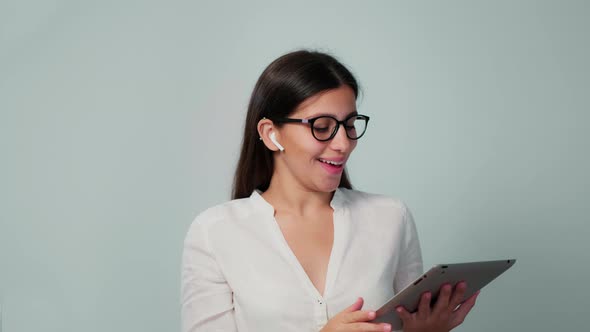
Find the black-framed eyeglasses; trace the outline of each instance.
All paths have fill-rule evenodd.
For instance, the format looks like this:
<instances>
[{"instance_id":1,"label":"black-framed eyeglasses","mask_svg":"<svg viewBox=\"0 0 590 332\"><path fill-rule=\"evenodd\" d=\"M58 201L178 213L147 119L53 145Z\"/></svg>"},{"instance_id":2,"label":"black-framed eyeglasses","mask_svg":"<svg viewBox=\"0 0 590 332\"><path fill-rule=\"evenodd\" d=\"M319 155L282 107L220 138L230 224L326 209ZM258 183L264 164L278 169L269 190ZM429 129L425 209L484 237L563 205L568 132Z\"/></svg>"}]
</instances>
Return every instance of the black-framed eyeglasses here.
<instances>
[{"instance_id":1,"label":"black-framed eyeglasses","mask_svg":"<svg viewBox=\"0 0 590 332\"><path fill-rule=\"evenodd\" d=\"M352 140L356 140L363 136L366 131L370 117L365 115L356 114L352 114L345 119L340 121L334 117L326 115L307 119L281 118L272 118L271 121L278 123L302 123L309 124L311 129L312 134L315 139L322 142L330 140L337 134L340 125L344 126L347 137Z\"/></svg>"}]
</instances>

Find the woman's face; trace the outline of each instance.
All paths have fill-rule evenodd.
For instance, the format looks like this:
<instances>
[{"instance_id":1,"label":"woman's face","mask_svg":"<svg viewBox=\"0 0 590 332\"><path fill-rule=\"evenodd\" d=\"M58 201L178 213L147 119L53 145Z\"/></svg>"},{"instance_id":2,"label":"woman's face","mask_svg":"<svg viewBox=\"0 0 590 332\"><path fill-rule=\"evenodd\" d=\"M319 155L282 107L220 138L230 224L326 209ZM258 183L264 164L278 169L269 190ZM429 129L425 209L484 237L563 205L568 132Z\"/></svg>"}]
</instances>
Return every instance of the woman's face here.
<instances>
[{"instance_id":1,"label":"woman's face","mask_svg":"<svg viewBox=\"0 0 590 332\"><path fill-rule=\"evenodd\" d=\"M278 142L286 149L278 154L275 159L276 174L282 178L287 177L309 191L331 192L339 186L345 164L356 145L357 141L348 138L344 127L340 126L336 134L331 140L322 142L313 137L309 124L287 123L276 129ZM328 114L341 121L345 119L352 114L356 114L356 102L353 90L345 84L339 88L328 90L306 99L288 118L306 119Z\"/></svg>"}]
</instances>

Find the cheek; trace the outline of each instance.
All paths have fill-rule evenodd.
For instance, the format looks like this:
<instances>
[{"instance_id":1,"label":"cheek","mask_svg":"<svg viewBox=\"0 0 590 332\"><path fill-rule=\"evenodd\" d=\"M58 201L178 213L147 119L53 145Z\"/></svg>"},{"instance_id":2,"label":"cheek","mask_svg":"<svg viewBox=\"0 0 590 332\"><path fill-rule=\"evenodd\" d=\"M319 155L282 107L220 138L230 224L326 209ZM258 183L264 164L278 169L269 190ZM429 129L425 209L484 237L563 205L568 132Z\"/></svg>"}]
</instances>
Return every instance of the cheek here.
<instances>
[{"instance_id":1,"label":"cheek","mask_svg":"<svg viewBox=\"0 0 590 332\"><path fill-rule=\"evenodd\" d=\"M312 137L307 137L303 136L296 139L291 142L291 146L294 147L293 151L297 156L298 159L301 158L300 161L309 160L315 160L321 156L327 145L318 141Z\"/></svg>"},{"instance_id":2,"label":"cheek","mask_svg":"<svg viewBox=\"0 0 590 332\"><path fill-rule=\"evenodd\" d=\"M313 138L313 142L309 142L309 143L307 147L308 156L311 160L311 162L315 161L319 158L325 155L325 151L327 147L327 144L318 141L314 139Z\"/></svg>"}]
</instances>

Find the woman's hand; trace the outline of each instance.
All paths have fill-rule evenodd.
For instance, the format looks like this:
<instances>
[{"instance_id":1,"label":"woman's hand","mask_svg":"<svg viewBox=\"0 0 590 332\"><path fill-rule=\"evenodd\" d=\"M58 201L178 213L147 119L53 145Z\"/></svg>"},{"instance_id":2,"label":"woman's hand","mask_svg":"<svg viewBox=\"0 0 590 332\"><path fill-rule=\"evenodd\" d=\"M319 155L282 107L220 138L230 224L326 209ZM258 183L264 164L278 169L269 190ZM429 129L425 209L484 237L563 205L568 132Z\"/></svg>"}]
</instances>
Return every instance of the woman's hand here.
<instances>
[{"instance_id":1,"label":"woman's hand","mask_svg":"<svg viewBox=\"0 0 590 332\"><path fill-rule=\"evenodd\" d=\"M363 304L363 298L359 298L352 305L336 315L331 319L327 323L319 332L378 332L387 332L391 331L391 325L384 323L371 323L367 321L374 320L376 313L373 311L361 311Z\"/></svg>"},{"instance_id":2,"label":"woman's hand","mask_svg":"<svg viewBox=\"0 0 590 332\"><path fill-rule=\"evenodd\" d=\"M446 284L441 287L440 294L436 303L431 309L431 293L427 292L423 294L417 312L413 313L409 313L402 305L396 308L397 312L403 323L403 332L448 332L462 323L467 315L475 304L479 291L461 304L466 290L467 286L465 282L461 282L457 284L454 292L451 292L452 288L451 284ZM457 308L460 303L461 305Z\"/></svg>"}]
</instances>

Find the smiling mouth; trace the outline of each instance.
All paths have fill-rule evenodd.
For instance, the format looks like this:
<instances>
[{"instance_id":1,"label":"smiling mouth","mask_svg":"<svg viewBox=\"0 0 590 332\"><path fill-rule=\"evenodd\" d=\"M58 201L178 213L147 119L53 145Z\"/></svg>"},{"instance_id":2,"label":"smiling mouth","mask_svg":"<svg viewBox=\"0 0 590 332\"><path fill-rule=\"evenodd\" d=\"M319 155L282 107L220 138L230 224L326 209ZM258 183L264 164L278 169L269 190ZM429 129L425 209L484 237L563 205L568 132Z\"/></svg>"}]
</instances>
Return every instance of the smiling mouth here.
<instances>
[{"instance_id":1,"label":"smiling mouth","mask_svg":"<svg viewBox=\"0 0 590 332\"><path fill-rule=\"evenodd\" d=\"M342 173L344 169L345 160L336 161L321 159L321 158L317 160L320 162L321 168L327 172L331 176L340 176Z\"/></svg>"},{"instance_id":2,"label":"smiling mouth","mask_svg":"<svg viewBox=\"0 0 590 332\"><path fill-rule=\"evenodd\" d=\"M344 163L344 161L340 161L340 162L326 160L322 159L318 159L320 162L328 164L334 166L342 166Z\"/></svg>"}]
</instances>

